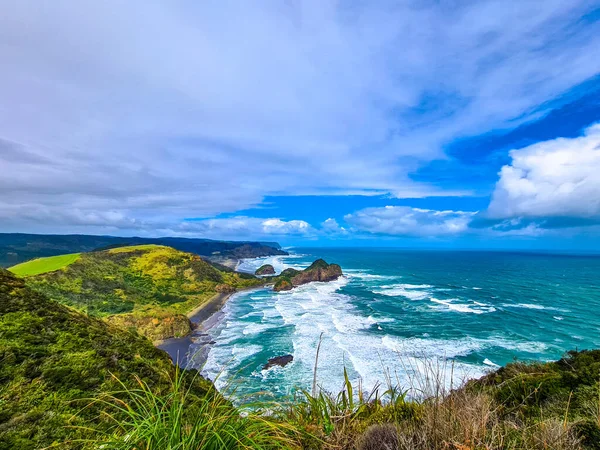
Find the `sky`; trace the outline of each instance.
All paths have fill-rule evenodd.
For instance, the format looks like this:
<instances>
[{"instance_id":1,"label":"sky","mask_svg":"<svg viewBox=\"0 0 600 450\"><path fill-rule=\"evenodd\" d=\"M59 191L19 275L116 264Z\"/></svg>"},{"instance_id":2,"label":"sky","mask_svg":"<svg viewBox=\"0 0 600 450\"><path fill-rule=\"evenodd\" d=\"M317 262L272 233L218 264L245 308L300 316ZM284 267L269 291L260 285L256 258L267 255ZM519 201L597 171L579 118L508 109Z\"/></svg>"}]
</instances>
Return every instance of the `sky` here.
<instances>
[{"instance_id":1,"label":"sky","mask_svg":"<svg viewBox=\"0 0 600 450\"><path fill-rule=\"evenodd\" d=\"M600 250L600 0L377 1L281 0L234 1L152 0L65 1L3 0L0 15L0 232L69 233L269 240L292 246L383 246L449 248L519 248Z\"/></svg>"}]
</instances>

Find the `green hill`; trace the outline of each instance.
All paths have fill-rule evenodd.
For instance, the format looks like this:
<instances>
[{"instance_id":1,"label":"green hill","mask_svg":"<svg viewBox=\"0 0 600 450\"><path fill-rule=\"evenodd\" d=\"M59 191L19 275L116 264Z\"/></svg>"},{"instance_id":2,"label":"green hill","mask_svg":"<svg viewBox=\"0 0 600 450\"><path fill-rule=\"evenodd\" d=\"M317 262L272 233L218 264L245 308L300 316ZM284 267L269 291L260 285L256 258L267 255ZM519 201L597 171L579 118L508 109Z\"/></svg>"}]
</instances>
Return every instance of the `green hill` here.
<instances>
[{"instance_id":1,"label":"green hill","mask_svg":"<svg viewBox=\"0 0 600 450\"><path fill-rule=\"evenodd\" d=\"M421 380L417 377L412 386L390 386L369 394L352 385L342 367L341 385L345 386L340 395L302 392L289 404L264 404L265 415L260 415L261 409L241 412L233 407L194 371L177 372L167 355L154 347L143 337L55 302L25 285L30 278L18 278L0 268L0 450L58 448L148 449L324 449L372 450L383 449L444 450L512 449L595 450L600 449L600 351L570 352L558 362L530 364L513 363L459 389L447 390L433 363ZM172 255L173 249L154 248L112 252L100 257L131 259L127 267L148 263L155 257ZM420 400L409 400L406 388L426 396ZM53 274L68 272L78 262Z\"/></svg>"},{"instance_id":2,"label":"green hill","mask_svg":"<svg viewBox=\"0 0 600 450\"><path fill-rule=\"evenodd\" d=\"M185 314L206 302L219 292L259 285L261 281L252 276L219 270L196 255L179 251L169 247L148 244L136 246L122 247L101 251L56 257L31 261L14 267L9 270L21 275L31 275L25 279L29 287L59 302L94 316L105 317L110 321L125 327L133 327L152 340L188 334L191 325ZM46 268L47 273L39 273Z\"/></svg>"},{"instance_id":3,"label":"green hill","mask_svg":"<svg viewBox=\"0 0 600 450\"><path fill-rule=\"evenodd\" d=\"M206 239L168 237L162 238L121 237L109 236L79 235L41 235L17 233L0 233L0 267L9 267L33 259L51 256L95 251L124 246L141 245L165 245L181 251L193 253L204 256L218 255L221 259L233 258L234 259L288 254L276 243L272 242L231 241L218 241Z\"/></svg>"},{"instance_id":4,"label":"green hill","mask_svg":"<svg viewBox=\"0 0 600 450\"><path fill-rule=\"evenodd\" d=\"M115 376L131 387L137 385L136 376L141 378L158 392L168 390L174 371L170 358L163 352L155 348L146 338L121 329L96 318L92 318L52 301L28 288L23 281L0 269L0 449L35 449L48 446L53 443L88 436L87 431L75 427L88 426L87 420L94 420L99 427L107 424L97 417L104 408L97 404L84 408L90 403L88 399L98 394L122 389ZM202 394L212 385L198 377L194 380L191 372L186 376L194 393Z\"/></svg>"},{"instance_id":5,"label":"green hill","mask_svg":"<svg viewBox=\"0 0 600 450\"><path fill-rule=\"evenodd\" d=\"M22 263L14 266L9 269L11 272L19 276L30 276L37 275L54 271L61 269L75 262L80 257L80 253L76 253L72 254L60 255L49 257L39 258Z\"/></svg>"}]
</instances>

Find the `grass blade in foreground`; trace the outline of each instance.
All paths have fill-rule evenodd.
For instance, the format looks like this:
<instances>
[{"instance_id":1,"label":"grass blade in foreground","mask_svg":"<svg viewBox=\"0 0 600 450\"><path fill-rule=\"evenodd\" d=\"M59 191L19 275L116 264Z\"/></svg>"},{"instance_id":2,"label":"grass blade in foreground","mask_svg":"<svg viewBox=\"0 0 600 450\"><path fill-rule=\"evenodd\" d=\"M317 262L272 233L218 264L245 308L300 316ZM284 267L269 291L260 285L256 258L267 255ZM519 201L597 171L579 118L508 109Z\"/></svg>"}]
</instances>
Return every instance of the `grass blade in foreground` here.
<instances>
[{"instance_id":1,"label":"grass blade in foreground","mask_svg":"<svg viewBox=\"0 0 600 450\"><path fill-rule=\"evenodd\" d=\"M129 390L124 384L122 391L110 394L98 401L106 404L107 415L115 424L112 430L91 444L96 448L115 450L168 450L281 449L296 448L293 438L294 432L289 425L278 423L265 416L243 412L234 406L215 390L209 392L203 397L194 396L186 389L181 372L177 371L172 381L171 389L167 394L156 395L143 380L138 380L139 388Z\"/></svg>"}]
</instances>

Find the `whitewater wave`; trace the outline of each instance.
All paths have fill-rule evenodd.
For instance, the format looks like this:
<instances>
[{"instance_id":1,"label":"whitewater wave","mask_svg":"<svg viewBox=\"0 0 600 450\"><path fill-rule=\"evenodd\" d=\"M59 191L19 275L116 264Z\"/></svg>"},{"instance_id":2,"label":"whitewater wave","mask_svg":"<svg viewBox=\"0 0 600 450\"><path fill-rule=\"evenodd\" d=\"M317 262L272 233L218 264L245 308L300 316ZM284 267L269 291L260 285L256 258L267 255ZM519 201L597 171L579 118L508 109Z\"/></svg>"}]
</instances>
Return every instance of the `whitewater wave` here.
<instances>
[{"instance_id":1,"label":"whitewater wave","mask_svg":"<svg viewBox=\"0 0 600 450\"><path fill-rule=\"evenodd\" d=\"M255 258L248 258L242 259L238 265L237 270L241 272L250 273L254 274L257 269L263 265L268 264L272 265L274 268L277 275L287 268L293 268L302 269L308 267L307 263L294 262L292 265L287 260L294 259L299 259L305 257L302 255L290 254L292 255L279 255Z\"/></svg>"},{"instance_id":2,"label":"whitewater wave","mask_svg":"<svg viewBox=\"0 0 600 450\"><path fill-rule=\"evenodd\" d=\"M369 390L385 379L387 373L393 373L403 385L409 385L419 372L428 370L425 358L454 358L468 355L473 352L499 345L509 346L513 344L497 341L491 342L473 339L449 340L421 337L415 337L404 339L387 334L383 336L367 331L375 324L392 323L398 320L378 314L364 317L352 303L352 298L339 291L350 282L346 277L329 283L310 283L287 292L269 294L271 300L267 301L263 298L260 302L264 309L273 308L277 313L277 319L290 326L291 353L294 357L293 371L288 366L264 372L258 366L253 372L258 383L268 383L274 389L293 386L310 387L315 360L316 348L321 338L318 371L319 384L322 388L332 392L339 390L343 370L346 366L353 383L360 379L364 389ZM235 318L236 308L232 306L228 326L223 327L216 346L210 352L206 367L207 373L216 373L233 355L237 361L239 354L231 350L242 344L230 337L236 328L238 337L260 339L260 333L272 326L274 322L241 325ZM452 368L456 381L471 376L481 376L484 372L484 366L455 361ZM232 374L243 365L241 361L230 368ZM425 285L412 285L416 291L426 289ZM450 371L443 376L450 382ZM442 370L452 370L448 363ZM258 348L252 348L251 355L255 354ZM244 299L240 299L240 305L244 305Z\"/></svg>"},{"instance_id":3,"label":"whitewater wave","mask_svg":"<svg viewBox=\"0 0 600 450\"><path fill-rule=\"evenodd\" d=\"M444 372L443 378L450 382L483 375L496 364L482 355L495 359L494 349L524 354L540 354L548 349L542 342L528 342L511 339L501 335L484 338L441 338L429 328L432 337L420 330L419 336L398 337L398 330L409 330L409 318L395 315L391 317L369 304L366 313L360 299L350 296L353 286L368 285L371 292L389 297L401 297L416 301L430 299L430 302L419 303L423 311L429 311L428 307L442 311L470 314L494 313L497 309L489 303L455 298L444 300L431 297L439 290L429 284L396 283L387 281L400 276L384 276L357 270L343 270L348 275L328 283L309 283L285 292L262 291L242 294L231 299L224 310L225 317L212 338L217 342L210 350L203 372L211 378L225 370L217 382L218 389L224 385L227 375L237 373L248 364L247 358L256 366L251 368L249 383L259 390L288 394L293 387L311 388L317 345L321 342L318 366L318 383L326 391L337 392L342 388L343 368L347 367L350 379L355 383L361 382L363 389L369 390L384 380L390 372L403 386L409 386L416 377L429 370L427 360L444 361L437 367ZM261 368L267 358L290 353L294 356L293 364L265 371ZM265 263L272 263L278 272L288 267L286 256L253 259L246 267L258 267ZM391 305L399 300L379 298L378 304ZM270 340L265 341L263 335L267 331ZM452 360L453 364L444 364L448 360Z\"/></svg>"},{"instance_id":4,"label":"whitewater wave","mask_svg":"<svg viewBox=\"0 0 600 450\"><path fill-rule=\"evenodd\" d=\"M248 325L242 331L244 335L253 335L261 333L273 327L274 326L273 324L263 323L252 323Z\"/></svg>"},{"instance_id":5,"label":"whitewater wave","mask_svg":"<svg viewBox=\"0 0 600 450\"><path fill-rule=\"evenodd\" d=\"M426 290L433 287L430 285L424 284L418 285L412 284L400 283L398 284L384 285L371 291L375 294L383 295L393 297L404 297L413 300L422 300L429 297L432 291Z\"/></svg>"},{"instance_id":6,"label":"whitewater wave","mask_svg":"<svg viewBox=\"0 0 600 450\"><path fill-rule=\"evenodd\" d=\"M400 275L382 275L374 274L358 269L347 269L343 271L348 277L352 279L367 280L392 280L402 278Z\"/></svg>"},{"instance_id":7,"label":"whitewater wave","mask_svg":"<svg viewBox=\"0 0 600 450\"><path fill-rule=\"evenodd\" d=\"M543 310L563 312L571 312L565 309L554 307L545 306L537 304L524 303L512 304L505 303L501 306L511 308L519 308L537 310Z\"/></svg>"},{"instance_id":8,"label":"whitewater wave","mask_svg":"<svg viewBox=\"0 0 600 450\"><path fill-rule=\"evenodd\" d=\"M454 303L454 301L458 301L458 299L441 300L431 297L430 301L435 303L440 306L431 305L430 308L438 310L445 310L458 312L463 313L481 314L495 312L496 308L492 306L479 302L474 301L470 304L460 303Z\"/></svg>"}]
</instances>

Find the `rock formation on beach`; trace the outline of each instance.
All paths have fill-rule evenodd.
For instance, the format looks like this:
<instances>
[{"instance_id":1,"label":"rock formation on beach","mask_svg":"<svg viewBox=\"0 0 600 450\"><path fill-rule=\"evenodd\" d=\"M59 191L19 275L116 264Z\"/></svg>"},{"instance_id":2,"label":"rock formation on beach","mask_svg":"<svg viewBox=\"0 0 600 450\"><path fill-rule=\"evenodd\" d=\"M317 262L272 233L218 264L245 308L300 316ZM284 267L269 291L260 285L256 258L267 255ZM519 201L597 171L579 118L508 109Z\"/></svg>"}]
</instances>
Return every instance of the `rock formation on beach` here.
<instances>
[{"instance_id":1,"label":"rock formation on beach","mask_svg":"<svg viewBox=\"0 0 600 450\"><path fill-rule=\"evenodd\" d=\"M271 275L275 274L275 270L273 266L270 264L264 264L255 271L255 275Z\"/></svg>"},{"instance_id":2,"label":"rock formation on beach","mask_svg":"<svg viewBox=\"0 0 600 450\"><path fill-rule=\"evenodd\" d=\"M329 264L322 259L318 259L307 268L301 271L291 268L284 270L280 276L276 278L276 282L273 289L277 292L285 290L290 290L294 287L315 281L322 282L326 282L335 280L343 275L341 267L336 264Z\"/></svg>"},{"instance_id":3,"label":"rock formation on beach","mask_svg":"<svg viewBox=\"0 0 600 450\"><path fill-rule=\"evenodd\" d=\"M293 287L292 283L290 279L286 277L281 277L283 278L278 279L275 284L273 288L273 290L277 292L291 290Z\"/></svg>"},{"instance_id":4,"label":"rock formation on beach","mask_svg":"<svg viewBox=\"0 0 600 450\"><path fill-rule=\"evenodd\" d=\"M293 361L293 356L291 355L283 355L285 356L280 356L269 359L267 363L263 366L263 370L267 370L272 367L275 366L279 366L283 367Z\"/></svg>"}]
</instances>

